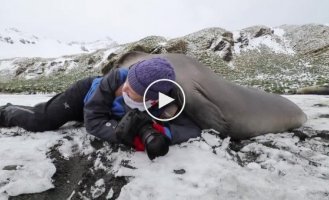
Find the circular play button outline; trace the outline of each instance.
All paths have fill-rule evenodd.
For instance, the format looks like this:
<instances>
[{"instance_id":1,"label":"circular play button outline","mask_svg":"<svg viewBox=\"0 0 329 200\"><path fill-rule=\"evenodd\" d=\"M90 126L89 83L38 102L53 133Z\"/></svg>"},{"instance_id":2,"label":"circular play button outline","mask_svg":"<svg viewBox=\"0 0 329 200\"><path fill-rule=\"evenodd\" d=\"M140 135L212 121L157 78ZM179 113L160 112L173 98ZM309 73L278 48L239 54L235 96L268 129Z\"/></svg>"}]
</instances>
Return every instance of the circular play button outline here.
<instances>
[{"instance_id":1,"label":"circular play button outline","mask_svg":"<svg viewBox=\"0 0 329 200\"><path fill-rule=\"evenodd\" d=\"M183 88L176 82L172 80L168 79L160 79L151 83L146 89L143 96L143 101L144 107L146 111L151 117L155 119L163 122L170 121L174 119L180 115L184 109L186 101L185 100L185 94ZM176 115L172 117L167 119L163 119L156 117L150 113L146 105L146 96L147 92L150 88L151 86L160 81L168 81L175 84L180 90L182 92L183 98L183 102L182 106L180 110Z\"/></svg>"}]
</instances>

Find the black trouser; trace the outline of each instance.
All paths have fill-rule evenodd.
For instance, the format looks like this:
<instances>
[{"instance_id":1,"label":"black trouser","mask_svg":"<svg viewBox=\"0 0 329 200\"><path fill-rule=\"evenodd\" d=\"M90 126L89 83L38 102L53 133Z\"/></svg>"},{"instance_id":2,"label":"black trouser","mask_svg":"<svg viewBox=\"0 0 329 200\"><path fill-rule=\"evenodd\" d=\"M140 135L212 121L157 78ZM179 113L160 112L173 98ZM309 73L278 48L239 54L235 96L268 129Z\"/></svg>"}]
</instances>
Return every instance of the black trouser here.
<instances>
[{"instance_id":1,"label":"black trouser","mask_svg":"<svg viewBox=\"0 0 329 200\"><path fill-rule=\"evenodd\" d=\"M83 100L89 89L95 77L89 77L78 81L73 84L65 91L56 95L46 102L37 104L33 107L26 106L12 105L5 108L3 112L4 117L4 121L2 122L2 126L9 127L18 126L23 128L29 131L35 131L33 132L41 131L54 130L60 127L69 121L83 121L83 108L84 104Z\"/></svg>"}]
</instances>

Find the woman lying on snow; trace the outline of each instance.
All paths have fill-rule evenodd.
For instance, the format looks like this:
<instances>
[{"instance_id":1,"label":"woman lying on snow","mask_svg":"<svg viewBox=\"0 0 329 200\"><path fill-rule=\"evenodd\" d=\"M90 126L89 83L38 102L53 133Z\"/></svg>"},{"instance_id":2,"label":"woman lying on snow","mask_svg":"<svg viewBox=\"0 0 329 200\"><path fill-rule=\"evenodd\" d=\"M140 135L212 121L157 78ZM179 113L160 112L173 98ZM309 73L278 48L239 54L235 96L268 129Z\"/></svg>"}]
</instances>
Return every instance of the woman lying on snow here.
<instances>
[{"instance_id":1,"label":"woman lying on snow","mask_svg":"<svg viewBox=\"0 0 329 200\"><path fill-rule=\"evenodd\" d=\"M33 107L21 106L8 104L4 106L0 107L0 127L9 127L18 126L33 132L53 130L57 129L69 121L84 121L87 132L97 137L112 143L122 143L134 147L137 151L142 151L146 150L148 156L151 160L156 157L165 155L169 150L169 145L184 142L191 138L200 136L201 130L184 113L174 120L169 123L161 123L151 119L146 113L143 102L143 96L146 89L152 82L161 79L166 79L175 80L175 73L171 64L165 58L153 58L136 63L128 69L123 68L112 69L109 73L102 77L90 77L76 82L65 91L56 95L47 102L38 104ZM155 109L157 102L159 92L169 95L173 88L173 84L165 81L155 85L156 91L150 91L146 93L147 104L151 113L155 116L164 118L169 118L176 114L161 110Z\"/></svg>"}]
</instances>

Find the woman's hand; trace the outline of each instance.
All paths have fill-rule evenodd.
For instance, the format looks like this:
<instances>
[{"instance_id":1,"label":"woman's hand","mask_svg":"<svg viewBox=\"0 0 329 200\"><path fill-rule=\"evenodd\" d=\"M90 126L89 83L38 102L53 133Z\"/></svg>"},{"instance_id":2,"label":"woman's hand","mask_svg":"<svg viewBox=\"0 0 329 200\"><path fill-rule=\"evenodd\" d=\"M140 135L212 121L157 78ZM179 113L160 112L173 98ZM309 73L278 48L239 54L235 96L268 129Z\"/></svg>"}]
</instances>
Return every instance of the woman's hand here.
<instances>
[{"instance_id":1,"label":"woman's hand","mask_svg":"<svg viewBox=\"0 0 329 200\"><path fill-rule=\"evenodd\" d=\"M142 112L137 109L130 109L124 116L120 121L118 124L115 129L115 133L119 141L120 142L126 145L133 146L133 142L135 137L142 126L143 126L147 123L151 123L152 121L150 117L145 113Z\"/></svg>"}]
</instances>

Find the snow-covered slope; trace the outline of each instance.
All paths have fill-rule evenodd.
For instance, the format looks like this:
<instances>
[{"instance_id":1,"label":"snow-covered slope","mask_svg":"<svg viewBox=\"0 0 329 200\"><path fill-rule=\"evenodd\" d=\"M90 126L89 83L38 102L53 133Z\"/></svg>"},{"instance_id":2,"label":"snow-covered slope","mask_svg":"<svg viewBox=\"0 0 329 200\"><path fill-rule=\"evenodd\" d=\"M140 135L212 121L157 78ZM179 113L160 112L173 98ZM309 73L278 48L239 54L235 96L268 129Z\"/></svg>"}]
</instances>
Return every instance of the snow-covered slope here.
<instances>
[{"instance_id":1,"label":"snow-covered slope","mask_svg":"<svg viewBox=\"0 0 329 200\"><path fill-rule=\"evenodd\" d=\"M285 25L272 28L265 26L254 26L233 32L217 27L203 29L185 36L168 40L160 36L149 36L135 42L123 44L93 52L53 58L19 58L2 60L0 56L0 92L12 92L59 91L80 78L101 72L106 72L117 63L121 56L128 52L135 51L141 51L154 54L161 53L182 53L195 58L218 74L229 80L241 85L257 87L264 90L279 93L293 93L299 88L315 85L323 85L328 84L329 70L329 27L321 24L308 24L304 25ZM60 83L68 83L60 88L47 84L57 77L61 78ZM102 48L105 43L99 41L95 43L83 43L91 49ZM57 50L50 45L44 45L48 47L38 47L36 51L42 51L38 56L48 51ZM6 43L6 46L10 45L10 40L2 38L0 45L0 55L8 51L2 51L1 43ZM26 37L26 45L31 46L36 37ZM81 43L72 42L70 48L81 47ZM17 36L14 44L22 45ZM22 51L26 48L14 48L15 52ZM22 33L11 30L18 34ZM26 53L35 52L31 50Z\"/></svg>"},{"instance_id":2,"label":"snow-covered slope","mask_svg":"<svg viewBox=\"0 0 329 200\"><path fill-rule=\"evenodd\" d=\"M256 50L260 52L262 47L267 48L275 53L279 54L279 53L291 55L295 54L295 52L291 46L290 41L285 38L284 33L285 35L285 30L279 27L271 29L267 27L261 27L255 26L257 27L252 27L244 29L240 31L234 31L233 36L236 42L234 46L234 53L239 54L244 51Z\"/></svg>"},{"instance_id":3,"label":"snow-covered slope","mask_svg":"<svg viewBox=\"0 0 329 200\"><path fill-rule=\"evenodd\" d=\"M0 30L0 59L10 58L17 57L57 57L61 56L66 55L91 52L100 49L106 48L110 48L117 45L112 39L106 38L102 40L98 40L93 42L71 42L67 43L59 41L59 40L42 37L31 34L25 33L17 29L13 28L8 28L6 29Z\"/></svg>"},{"instance_id":4,"label":"snow-covered slope","mask_svg":"<svg viewBox=\"0 0 329 200\"><path fill-rule=\"evenodd\" d=\"M300 106L308 116L308 122L301 128L293 132L288 132L277 134L268 134L239 142L231 141L229 137L221 140L216 132L209 130L204 130L201 137L179 145L171 146L169 153L165 156L150 162L145 153L128 150L122 146L116 147L105 143L97 146L93 145L95 139L86 133L85 129L68 127L59 130L40 133L31 133L18 128L0 129L0 199L6 199L10 196L15 196L20 194L41 192L58 185L51 193L41 193L45 199L92 199L96 198L105 199L143 199L147 200L168 199L277 199L324 200L329 198L329 149L328 145L329 131L329 96L285 96ZM47 100L51 96L35 95L0 95L0 105L10 102L17 104L33 105L38 102ZM80 156L86 155L90 164L86 167L82 177L74 181L65 178L78 174L83 164ZM67 163L71 163L64 171L58 159L48 157L54 149L58 151L62 157ZM125 184L122 188L117 185L116 179L124 179ZM67 175L67 170L74 170L72 174ZM36 196L31 195L31 199L41 199Z\"/></svg>"}]
</instances>

